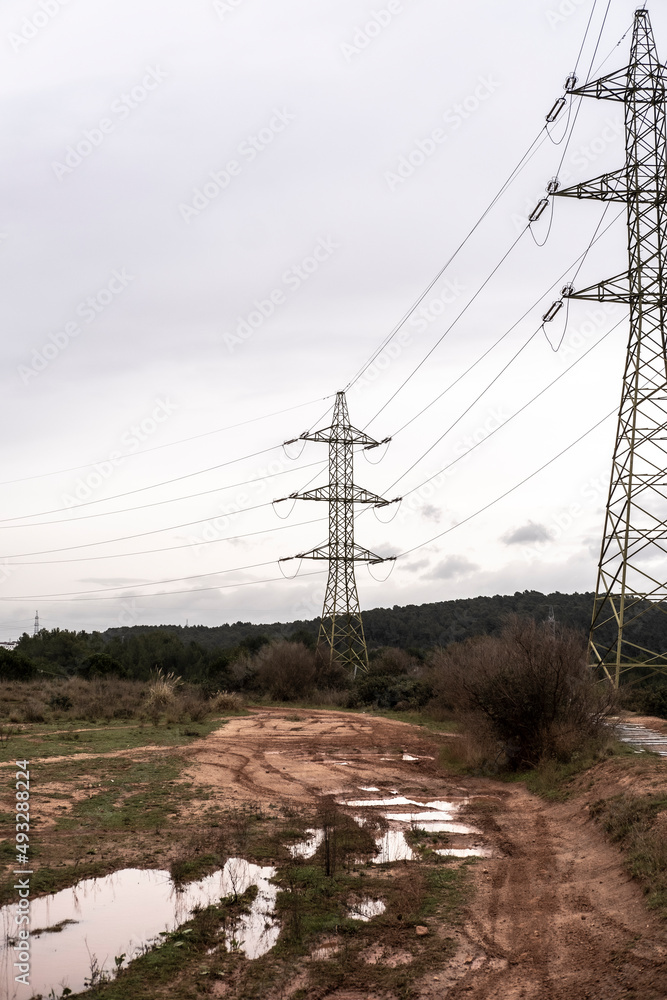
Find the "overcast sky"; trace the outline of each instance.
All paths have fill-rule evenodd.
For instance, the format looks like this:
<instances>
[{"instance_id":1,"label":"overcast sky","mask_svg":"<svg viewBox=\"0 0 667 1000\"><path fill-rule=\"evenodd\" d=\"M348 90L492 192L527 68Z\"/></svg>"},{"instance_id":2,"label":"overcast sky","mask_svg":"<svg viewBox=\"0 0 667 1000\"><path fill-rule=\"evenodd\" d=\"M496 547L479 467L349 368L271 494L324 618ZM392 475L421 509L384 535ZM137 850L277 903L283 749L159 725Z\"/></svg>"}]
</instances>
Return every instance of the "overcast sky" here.
<instances>
[{"instance_id":1,"label":"overcast sky","mask_svg":"<svg viewBox=\"0 0 667 1000\"><path fill-rule=\"evenodd\" d=\"M326 505L302 502L273 509L269 501L326 481L326 445L279 446L309 428L327 426L332 396L350 382L443 267L537 137L578 56L593 0L470 0L465 4L428 0L189 0L5 0L0 17L3 134L0 263L2 267L3 437L0 585L2 639L30 630L36 609L44 627L98 628L139 623L206 624L315 618L322 608L326 566L304 561L297 579L283 582L277 561L326 540ZM627 333L623 310L573 301L560 351L550 349L539 323L599 226L605 205L560 199L508 254L552 176L570 184L622 165L622 106L586 100L568 138L578 104L565 113L396 337L348 393L351 420L379 439L396 435L387 451L357 456L354 479L371 491L407 497L391 525L391 509L361 514L356 541L384 555L405 553L384 583L389 564L357 572L362 608L528 590L593 590L614 435L613 416L523 486L512 489L601 421L618 405ZM575 281L581 287L626 268L625 221L613 204ZM613 0L594 62L608 72L627 63L634 3ZM577 73L586 78L608 3L598 0ZM667 53L667 12L656 4L650 9L660 54ZM510 330L506 338L422 415L403 427ZM546 330L555 343L564 333L565 308ZM460 460L426 488L417 488L456 459Z\"/></svg>"}]
</instances>

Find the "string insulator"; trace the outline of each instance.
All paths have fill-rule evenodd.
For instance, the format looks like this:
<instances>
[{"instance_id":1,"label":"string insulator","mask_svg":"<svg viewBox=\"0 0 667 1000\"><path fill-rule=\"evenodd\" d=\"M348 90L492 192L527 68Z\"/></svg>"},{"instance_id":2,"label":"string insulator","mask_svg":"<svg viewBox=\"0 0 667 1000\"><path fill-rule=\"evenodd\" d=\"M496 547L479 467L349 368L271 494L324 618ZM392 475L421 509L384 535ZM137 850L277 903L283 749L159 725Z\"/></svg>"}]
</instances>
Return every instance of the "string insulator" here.
<instances>
[{"instance_id":1,"label":"string insulator","mask_svg":"<svg viewBox=\"0 0 667 1000\"><path fill-rule=\"evenodd\" d=\"M567 101L564 96L556 100L554 104L546 116L547 123L553 123L558 117L566 105Z\"/></svg>"},{"instance_id":2,"label":"string insulator","mask_svg":"<svg viewBox=\"0 0 667 1000\"><path fill-rule=\"evenodd\" d=\"M567 283L561 290L561 294L563 298L567 298L573 295L575 290L573 284Z\"/></svg>"},{"instance_id":3,"label":"string insulator","mask_svg":"<svg viewBox=\"0 0 667 1000\"><path fill-rule=\"evenodd\" d=\"M560 310L563 306L563 300L559 299L554 302L549 309L544 315L542 319L543 323L551 322L556 316Z\"/></svg>"},{"instance_id":4,"label":"string insulator","mask_svg":"<svg viewBox=\"0 0 667 1000\"><path fill-rule=\"evenodd\" d=\"M548 195L553 195L559 190L560 184L558 177L553 177L549 182L546 189Z\"/></svg>"},{"instance_id":5,"label":"string insulator","mask_svg":"<svg viewBox=\"0 0 667 1000\"><path fill-rule=\"evenodd\" d=\"M537 205L529 217L529 223L537 222L547 207L549 203L547 198L543 198Z\"/></svg>"},{"instance_id":6,"label":"string insulator","mask_svg":"<svg viewBox=\"0 0 667 1000\"><path fill-rule=\"evenodd\" d=\"M565 91L568 93L572 92L575 88L578 82L577 76L573 73L567 77L564 87Z\"/></svg>"}]
</instances>

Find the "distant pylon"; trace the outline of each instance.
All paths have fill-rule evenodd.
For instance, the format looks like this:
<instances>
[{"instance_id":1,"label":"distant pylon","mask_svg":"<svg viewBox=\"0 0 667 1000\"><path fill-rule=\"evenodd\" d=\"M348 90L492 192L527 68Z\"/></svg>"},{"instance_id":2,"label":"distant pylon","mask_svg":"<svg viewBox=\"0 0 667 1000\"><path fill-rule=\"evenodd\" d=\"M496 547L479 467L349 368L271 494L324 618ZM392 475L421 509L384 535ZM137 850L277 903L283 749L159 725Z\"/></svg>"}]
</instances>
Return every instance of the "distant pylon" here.
<instances>
[{"instance_id":1,"label":"distant pylon","mask_svg":"<svg viewBox=\"0 0 667 1000\"><path fill-rule=\"evenodd\" d=\"M570 94L623 102L625 109L626 162L624 168L557 192L561 196L624 202L627 206L629 271L582 290L564 289L565 297L628 304L630 311L630 329L590 636L590 658L618 688L622 674L641 668L640 675L667 671L667 546L667 371L666 367L667 249L667 179L666 76L657 54L647 8L635 11L630 63L626 68L579 87L573 79ZM604 386L597 387L596 394L604 394Z\"/></svg>"},{"instance_id":2,"label":"distant pylon","mask_svg":"<svg viewBox=\"0 0 667 1000\"><path fill-rule=\"evenodd\" d=\"M37 637L39 635L40 629L39 616L36 610L34 625L33 637Z\"/></svg>"},{"instance_id":3,"label":"distant pylon","mask_svg":"<svg viewBox=\"0 0 667 1000\"><path fill-rule=\"evenodd\" d=\"M350 425L345 392L337 392L331 427L302 435L297 440L329 443L329 485L300 493L291 494L289 499L325 501L329 503L329 540L327 544L289 558L324 560L329 561L329 572L317 645L318 653L330 661L336 656L354 672L368 669L368 656L355 576L355 562L364 562L370 565L391 561L359 546L354 541L354 504L371 504L379 508L392 503L353 484L353 459L355 446L372 449L387 441L379 442Z\"/></svg>"},{"instance_id":4,"label":"distant pylon","mask_svg":"<svg viewBox=\"0 0 667 1000\"><path fill-rule=\"evenodd\" d=\"M549 605L549 610L547 622L552 635L555 636L556 632L556 621L554 607Z\"/></svg>"}]
</instances>

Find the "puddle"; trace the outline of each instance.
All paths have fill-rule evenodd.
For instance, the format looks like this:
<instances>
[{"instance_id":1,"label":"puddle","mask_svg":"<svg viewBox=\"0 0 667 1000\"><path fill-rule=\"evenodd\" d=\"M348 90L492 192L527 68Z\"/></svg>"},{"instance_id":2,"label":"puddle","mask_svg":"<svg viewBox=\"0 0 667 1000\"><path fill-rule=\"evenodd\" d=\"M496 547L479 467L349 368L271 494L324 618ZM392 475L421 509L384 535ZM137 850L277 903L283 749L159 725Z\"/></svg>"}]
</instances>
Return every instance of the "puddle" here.
<instances>
[{"instance_id":1,"label":"puddle","mask_svg":"<svg viewBox=\"0 0 667 1000\"><path fill-rule=\"evenodd\" d=\"M667 756L667 736L637 724L628 723L626 724L620 723L615 726L618 738L640 752L645 750L649 750L662 756Z\"/></svg>"},{"instance_id":2,"label":"puddle","mask_svg":"<svg viewBox=\"0 0 667 1000\"><path fill-rule=\"evenodd\" d=\"M207 906L236 891L240 895L254 884L259 889L249 913L240 918L233 930L234 943L249 959L258 958L272 948L278 937L281 926L272 918L278 889L268 881L276 873L274 868L257 866L240 859L230 859L221 871L177 891L167 871L130 869L119 871L105 878L84 880L75 887L31 901L31 927L48 929L68 920L77 920L57 933L43 933L31 940L31 994L49 994L52 989L59 996L65 986L75 993L84 989L84 980L89 977L92 956L105 971L113 970L115 956L126 955L125 964L139 954L162 934L173 931L190 917L195 906ZM2 940L0 951L0 995L9 1000L26 997L26 990L14 981L13 952L7 938L16 932L14 904L0 909Z\"/></svg>"},{"instance_id":3,"label":"puddle","mask_svg":"<svg viewBox=\"0 0 667 1000\"><path fill-rule=\"evenodd\" d=\"M379 792L381 788L374 786L360 786L359 790L365 791L368 792Z\"/></svg>"},{"instance_id":4,"label":"puddle","mask_svg":"<svg viewBox=\"0 0 667 1000\"><path fill-rule=\"evenodd\" d=\"M419 759L418 757L405 753L403 753L402 758L405 761L418 761Z\"/></svg>"},{"instance_id":5,"label":"puddle","mask_svg":"<svg viewBox=\"0 0 667 1000\"><path fill-rule=\"evenodd\" d=\"M367 897L353 904L348 907L348 916L356 920L367 922L385 912L386 908L386 904L381 900L374 900Z\"/></svg>"},{"instance_id":6,"label":"puddle","mask_svg":"<svg viewBox=\"0 0 667 1000\"><path fill-rule=\"evenodd\" d=\"M389 798L358 800L344 800L342 804L352 807L357 807L361 808L368 807L384 806L409 805L423 806L422 803L406 798L397 794Z\"/></svg>"},{"instance_id":7,"label":"puddle","mask_svg":"<svg viewBox=\"0 0 667 1000\"><path fill-rule=\"evenodd\" d=\"M459 858L478 857L491 857L493 852L489 849L481 846L479 847L456 849L439 849L434 852L440 855Z\"/></svg>"},{"instance_id":8,"label":"puddle","mask_svg":"<svg viewBox=\"0 0 667 1000\"><path fill-rule=\"evenodd\" d=\"M414 860L415 855L405 839L404 831L388 830L384 836L376 841L379 853L372 860L373 863L378 864L406 860Z\"/></svg>"},{"instance_id":9,"label":"puddle","mask_svg":"<svg viewBox=\"0 0 667 1000\"><path fill-rule=\"evenodd\" d=\"M288 850L293 858L301 857L305 859L313 857L322 841L324 835L322 830L309 830L306 831L310 836L304 841L288 847Z\"/></svg>"},{"instance_id":10,"label":"puddle","mask_svg":"<svg viewBox=\"0 0 667 1000\"><path fill-rule=\"evenodd\" d=\"M385 813L385 818L389 820L408 823L431 832L441 832L464 835L481 834L482 830L459 823L448 821L435 813L414 813L410 814L390 813Z\"/></svg>"}]
</instances>

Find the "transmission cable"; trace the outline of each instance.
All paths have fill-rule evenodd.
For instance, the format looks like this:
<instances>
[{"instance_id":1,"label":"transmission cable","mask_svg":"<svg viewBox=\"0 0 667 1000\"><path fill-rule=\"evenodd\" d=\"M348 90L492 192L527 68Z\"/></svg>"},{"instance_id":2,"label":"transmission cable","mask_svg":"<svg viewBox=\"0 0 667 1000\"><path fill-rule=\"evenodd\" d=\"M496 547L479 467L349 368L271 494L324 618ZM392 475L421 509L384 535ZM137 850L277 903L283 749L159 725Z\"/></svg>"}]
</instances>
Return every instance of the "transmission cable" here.
<instances>
[{"instance_id":1,"label":"transmission cable","mask_svg":"<svg viewBox=\"0 0 667 1000\"><path fill-rule=\"evenodd\" d=\"M613 415L617 413L617 409L615 408L561 451L528 476L496 498L461 521L430 539L399 554L395 558L403 558L431 544L475 518L517 490L551 465L599 427Z\"/></svg>"},{"instance_id":2,"label":"transmission cable","mask_svg":"<svg viewBox=\"0 0 667 1000\"><path fill-rule=\"evenodd\" d=\"M528 224L520 233L469 301L423 358L383 405L377 413L364 425L364 431L380 415L431 356L443 340L451 331L476 300L498 271L513 251L530 226Z\"/></svg>"},{"instance_id":3,"label":"transmission cable","mask_svg":"<svg viewBox=\"0 0 667 1000\"><path fill-rule=\"evenodd\" d=\"M11 560L11 566L41 566L104 560L163 553L192 548L199 545L204 546L218 543L236 541L262 534L274 533L285 529L306 526L324 521L326 517L320 517L308 521L289 524L282 526L274 525L273 527L245 533L234 536L227 536L211 539L203 539L197 543L193 541L178 545L142 551L107 554L69 559L50 560L26 562L18 562L14 560L31 554L32 553L21 554L17 557L7 556L5 560ZM37 555L41 553L33 553Z\"/></svg>"},{"instance_id":4,"label":"transmission cable","mask_svg":"<svg viewBox=\"0 0 667 1000\"><path fill-rule=\"evenodd\" d=\"M420 490L426 485L446 472L464 458L468 457L474 450L487 441L506 426L549 390L603 342L620 326L624 323L627 317L624 316L567 368L529 400L506 420L482 439L474 444L465 452L459 455L441 470L403 494L405 498ZM388 487L387 491L392 489L400 479Z\"/></svg>"},{"instance_id":5,"label":"transmission cable","mask_svg":"<svg viewBox=\"0 0 667 1000\"><path fill-rule=\"evenodd\" d=\"M242 461L262 455L280 448L278 444L244 456L195 472L176 477L172 479L148 486L139 488L109 497L83 502L69 509L73 511L81 508L122 498L175 483L227 467ZM0 527L11 526L10 522L53 514L62 513L63 507L0 520Z\"/></svg>"},{"instance_id":6,"label":"transmission cable","mask_svg":"<svg viewBox=\"0 0 667 1000\"><path fill-rule=\"evenodd\" d=\"M587 248L552 284L539 298L535 300L532 304L512 326L507 330L464 371L449 385L424 407L391 435L393 439L421 416L453 388L494 350L533 310L552 289L562 281L577 264L583 263L592 246L602 238L613 226L626 210L622 209L619 213L598 236L600 222ZM573 277L573 281L579 273L578 269ZM607 205L602 217L606 214Z\"/></svg>"},{"instance_id":7,"label":"transmission cable","mask_svg":"<svg viewBox=\"0 0 667 1000\"><path fill-rule=\"evenodd\" d=\"M184 496L154 502L129 508L111 511L105 511L81 516L74 519L70 517L28 524L14 524L6 526L13 529L30 528L60 524L76 524L80 521L128 513L191 499L195 499L212 494L223 493L242 486L262 483L266 480L307 469L318 467L316 475L327 466L327 462L318 461L294 468L285 469L275 473L269 473L263 476L233 484L226 485ZM79 508L75 507L69 510L76 510ZM0 528L4 526L0 521Z\"/></svg>"},{"instance_id":8,"label":"transmission cable","mask_svg":"<svg viewBox=\"0 0 667 1000\"><path fill-rule=\"evenodd\" d=\"M120 456L124 460L142 456L155 451L175 446L195 440L264 420L298 409L312 405L322 399L326 400L332 397L319 397L311 401L282 409L259 417L255 417L238 423L179 440L158 445L129 454ZM12 485L90 468L109 461L109 456L83 465L71 467L37 475L6 481L0 482L0 486Z\"/></svg>"},{"instance_id":9,"label":"transmission cable","mask_svg":"<svg viewBox=\"0 0 667 1000\"><path fill-rule=\"evenodd\" d=\"M366 363L360 368L355 376L350 380L345 388L346 392L362 377L364 373L398 333L410 317L429 293L464 247L511 183L526 165L542 144L546 138L544 126L530 145L481 216L426 288L410 307L398 323Z\"/></svg>"},{"instance_id":10,"label":"transmission cable","mask_svg":"<svg viewBox=\"0 0 667 1000\"><path fill-rule=\"evenodd\" d=\"M117 595L113 597L49 597L49 602L62 603L74 603L100 601L110 601L131 600L138 596L143 600L150 598L157 598L177 596L239 588L248 586L263 585L284 581L286 577L278 577L265 580L256 580L199 588L192 588L180 591L172 591L161 593L134 595ZM37 596L9 598L0 596L0 601L8 602L15 601L32 601L40 599L46 599L46 595L37 595ZM301 575L300 579L317 575L323 575L327 570L315 570ZM124 589L132 589L132 585L130 585ZM262 565L272 565L268 563Z\"/></svg>"}]
</instances>

